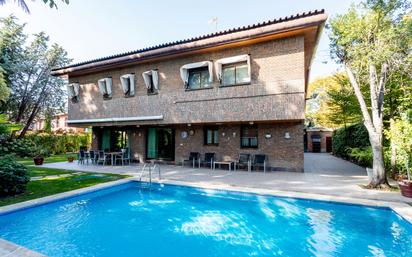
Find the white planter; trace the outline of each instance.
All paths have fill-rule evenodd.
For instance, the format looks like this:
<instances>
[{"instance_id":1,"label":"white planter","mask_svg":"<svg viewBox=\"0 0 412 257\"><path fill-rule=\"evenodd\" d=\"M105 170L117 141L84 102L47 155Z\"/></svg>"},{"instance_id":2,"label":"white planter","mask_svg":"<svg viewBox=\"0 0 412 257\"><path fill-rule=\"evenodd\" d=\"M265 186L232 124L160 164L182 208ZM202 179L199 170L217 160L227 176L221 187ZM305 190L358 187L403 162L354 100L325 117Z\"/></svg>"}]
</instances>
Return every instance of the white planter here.
<instances>
[{"instance_id":1,"label":"white planter","mask_svg":"<svg viewBox=\"0 0 412 257\"><path fill-rule=\"evenodd\" d=\"M368 182L370 183L372 181L373 175L373 169L371 168L366 168L367 173L368 177Z\"/></svg>"}]
</instances>

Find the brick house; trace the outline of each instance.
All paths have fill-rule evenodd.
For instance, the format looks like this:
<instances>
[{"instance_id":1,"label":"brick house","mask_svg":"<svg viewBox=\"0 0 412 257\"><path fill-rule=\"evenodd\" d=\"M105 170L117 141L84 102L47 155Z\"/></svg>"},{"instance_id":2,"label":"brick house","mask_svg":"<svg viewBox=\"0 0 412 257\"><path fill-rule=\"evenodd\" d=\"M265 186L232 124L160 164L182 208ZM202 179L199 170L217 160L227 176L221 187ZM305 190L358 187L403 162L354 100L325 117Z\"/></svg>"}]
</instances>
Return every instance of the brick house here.
<instances>
[{"instance_id":1,"label":"brick house","mask_svg":"<svg viewBox=\"0 0 412 257\"><path fill-rule=\"evenodd\" d=\"M307 128L306 131L306 148L308 152L323 153L328 152L332 152L332 139L333 129L323 128Z\"/></svg>"},{"instance_id":2,"label":"brick house","mask_svg":"<svg viewBox=\"0 0 412 257\"><path fill-rule=\"evenodd\" d=\"M68 126L67 119L68 121L68 114L66 113L61 113L53 116L51 120L51 130L54 132L60 132L58 131L65 132L71 132L73 133L82 132L86 131L84 127L77 128L79 127ZM45 129L46 125L47 122L45 118L38 118L40 119L36 119L31 128L34 131L42 131Z\"/></svg>"},{"instance_id":3,"label":"brick house","mask_svg":"<svg viewBox=\"0 0 412 257\"><path fill-rule=\"evenodd\" d=\"M166 44L71 65L52 70L55 76L66 76L69 80L68 125L93 128L93 141L92 148L114 150L124 147L129 147L133 159L141 161L156 159L178 163L192 152L214 152L219 160L237 159L239 153L267 154L269 170L280 170L303 171L305 100L311 62L327 16L322 10L287 17Z\"/></svg>"}]
</instances>

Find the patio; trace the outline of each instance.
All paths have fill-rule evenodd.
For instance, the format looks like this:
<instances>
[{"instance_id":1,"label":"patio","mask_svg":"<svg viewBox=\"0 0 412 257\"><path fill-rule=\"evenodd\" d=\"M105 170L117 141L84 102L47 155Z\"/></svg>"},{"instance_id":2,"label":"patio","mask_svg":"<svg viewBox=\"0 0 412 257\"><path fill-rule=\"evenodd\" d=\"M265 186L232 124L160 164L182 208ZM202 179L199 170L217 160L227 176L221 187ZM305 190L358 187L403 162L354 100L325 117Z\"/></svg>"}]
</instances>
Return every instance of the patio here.
<instances>
[{"instance_id":1,"label":"patio","mask_svg":"<svg viewBox=\"0 0 412 257\"><path fill-rule=\"evenodd\" d=\"M411 199L401 196L399 192L389 192L363 189L358 185L363 185L367 184L367 178L365 169L349 162L335 157L329 154L309 153L305 153L305 173L287 172L269 172L265 174L262 172L232 171L217 169L213 171L207 168L198 168L184 167L172 165L161 165L161 182L179 183L183 183L201 186L212 186L218 188L241 188L274 190L280 193L294 192L306 195L311 194L325 196L330 196L344 198L372 200L391 202L404 202L411 203ZM72 163L62 162L45 164L44 167L62 169L68 169L78 171L84 171L125 174L136 176L140 175L141 166L136 164L125 166L112 166L80 165L76 162ZM158 181L158 177L155 171L153 177L153 181Z\"/></svg>"}]
</instances>

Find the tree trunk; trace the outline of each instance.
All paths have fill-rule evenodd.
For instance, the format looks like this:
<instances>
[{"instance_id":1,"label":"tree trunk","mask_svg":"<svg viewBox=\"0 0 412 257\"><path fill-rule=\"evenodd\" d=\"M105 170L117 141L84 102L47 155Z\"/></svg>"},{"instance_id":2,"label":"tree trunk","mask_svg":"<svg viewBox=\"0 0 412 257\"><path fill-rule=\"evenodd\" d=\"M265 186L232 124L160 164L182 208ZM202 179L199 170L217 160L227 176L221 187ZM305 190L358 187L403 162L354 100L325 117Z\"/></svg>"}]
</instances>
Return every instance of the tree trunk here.
<instances>
[{"instance_id":1,"label":"tree trunk","mask_svg":"<svg viewBox=\"0 0 412 257\"><path fill-rule=\"evenodd\" d=\"M385 168L384 163L383 148L381 140L379 139L379 135L371 135L370 137L370 141L372 149L373 155L373 177L368 187L373 188L381 187L385 188L390 186L389 185L386 176Z\"/></svg>"},{"instance_id":2,"label":"tree trunk","mask_svg":"<svg viewBox=\"0 0 412 257\"><path fill-rule=\"evenodd\" d=\"M392 134L391 136L390 142L391 156L391 169L392 175L396 174L397 173L397 169L396 165L397 161L397 153L396 146L394 143L393 137L396 136L391 133L393 133L393 131L394 121L392 117L390 120L390 133Z\"/></svg>"},{"instance_id":3,"label":"tree trunk","mask_svg":"<svg viewBox=\"0 0 412 257\"><path fill-rule=\"evenodd\" d=\"M369 66L370 85L371 109L372 116L369 112L363 95L357 80L349 65L345 64L345 68L354 91L361 108L364 124L368 131L370 141L373 153L373 176L372 180L368 186L370 188L380 188L378 187L386 188L390 187L387 181L384 163L382 139L383 137L383 114L384 92L384 88L387 69L388 67L386 63L382 64L381 75L378 83L376 68L372 63Z\"/></svg>"}]
</instances>

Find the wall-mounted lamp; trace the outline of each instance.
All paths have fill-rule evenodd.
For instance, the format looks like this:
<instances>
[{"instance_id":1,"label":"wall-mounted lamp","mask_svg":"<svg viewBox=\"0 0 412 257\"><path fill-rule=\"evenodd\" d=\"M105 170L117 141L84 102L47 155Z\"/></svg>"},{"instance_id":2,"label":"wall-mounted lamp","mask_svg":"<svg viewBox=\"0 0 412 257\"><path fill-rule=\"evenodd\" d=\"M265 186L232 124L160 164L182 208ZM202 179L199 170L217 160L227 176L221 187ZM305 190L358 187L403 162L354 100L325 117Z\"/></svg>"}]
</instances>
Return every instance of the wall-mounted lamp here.
<instances>
[{"instance_id":1,"label":"wall-mounted lamp","mask_svg":"<svg viewBox=\"0 0 412 257\"><path fill-rule=\"evenodd\" d=\"M233 132L232 135L234 139L236 136L236 132Z\"/></svg>"},{"instance_id":2,"label":"wall-mounted lamp","mask_svg":"<svg viewBox=\"0 0 412 257\"><path fill-rule=\"evenodd\" d=\"M222 137L226 136L225 135L225 132L222 132Z\"/></svg>"},{"instance_id":3,"label":"wall-mounted lamp","mask_svg":"<svg viewBox=\"0 0 412 257\"><path fill-rule=\"evenodd\" d=\"M191 124L189 123L186 125L189 127L191 127Z\"/></svg>"},{"instance_id":4,"label":"wall-mounted lamp","mask_svg":"<svg viewBox=\"0 0 412 257\"><path fill-rule=\"evenodd\" d=\"M255 124L254 123L253 121L248 123L251 125Z\"/></svg>"},{"instance_id":5,"label":"wall-mounted lamp","mask_svg":"<svg viewBox=\"0 0 412 257\"><path fill-rule=\"evenodd\" d=\"M284 138L286 139L290 139L291 137L289 132L285 132Z\"/></svg>"},{"instance_id":6,"label":"wall-mounted lamp","mask_svg":"<svg viewBox=\"0 0 412 257\"><path fill-rule=\"evenodd\" d=\"M272 138L272 134L268 133L266 133L265 136L266 139L268 139Z\"/></svg>"},{"instance_id":7,"label":"wall-mounted lamp","mask_svg":"<svg viewBox=\"0 0 412 257\"><path fill-rule=\"evenodd\" d=\"M192 128L189 132L189 135L192 136L196 133L195 132Z\"/></svg>"},{"instance_id":8,"label":"wall-mounted lamp","mask_svg":"<svg viewBox=\"0 0 412 257\"><path fill-rule=\"evenodd\" d=\"M141 131L140 133L139 131L138 136L141 137L142 135Z\"/></svg>"}]
</instances>

